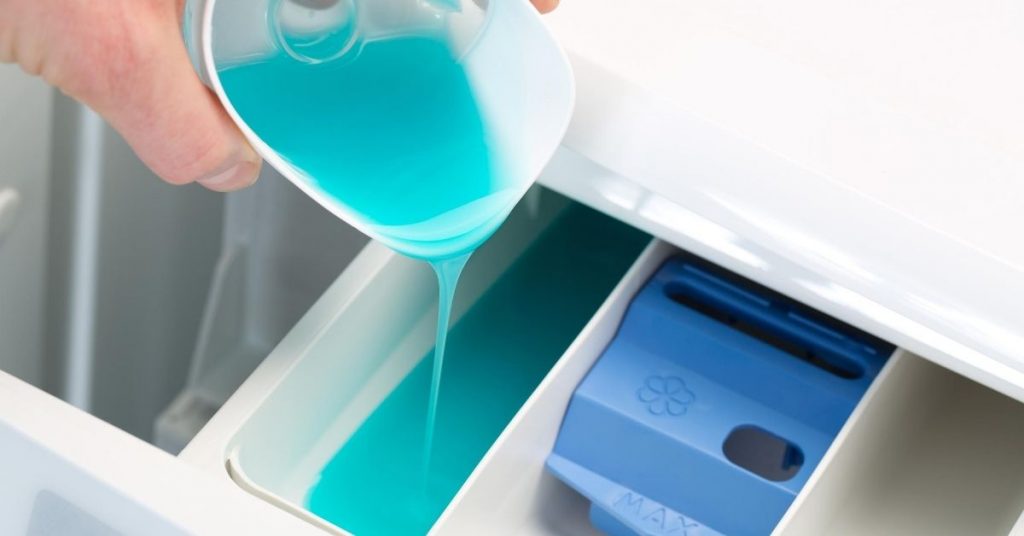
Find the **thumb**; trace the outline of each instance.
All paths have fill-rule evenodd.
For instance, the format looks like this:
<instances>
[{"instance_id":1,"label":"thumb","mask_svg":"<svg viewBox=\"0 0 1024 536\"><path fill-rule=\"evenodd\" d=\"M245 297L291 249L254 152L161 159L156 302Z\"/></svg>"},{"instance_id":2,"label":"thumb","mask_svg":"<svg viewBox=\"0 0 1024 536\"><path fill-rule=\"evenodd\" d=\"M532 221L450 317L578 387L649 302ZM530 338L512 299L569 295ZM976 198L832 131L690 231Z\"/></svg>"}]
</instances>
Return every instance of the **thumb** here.
<instances>
[{"instance_id":1,"label":"thumb","mask_svg":"<svg viewBox=\"0 0 1024 536\"><path fill-rule=\"evenodd\" d=\"M160 14L152 17L135 17L132 31L122 33L111 57L104 59L110 63L99 70L108 78L95 85L103 90L86 92L80 98L107 119L146 164L163 179L174 184L197 182L212 190L231 191L251 185L258 177L261 161L212 93L200 82L191 65L177 26L178 16Z\"/></svg>"}]
</instances>

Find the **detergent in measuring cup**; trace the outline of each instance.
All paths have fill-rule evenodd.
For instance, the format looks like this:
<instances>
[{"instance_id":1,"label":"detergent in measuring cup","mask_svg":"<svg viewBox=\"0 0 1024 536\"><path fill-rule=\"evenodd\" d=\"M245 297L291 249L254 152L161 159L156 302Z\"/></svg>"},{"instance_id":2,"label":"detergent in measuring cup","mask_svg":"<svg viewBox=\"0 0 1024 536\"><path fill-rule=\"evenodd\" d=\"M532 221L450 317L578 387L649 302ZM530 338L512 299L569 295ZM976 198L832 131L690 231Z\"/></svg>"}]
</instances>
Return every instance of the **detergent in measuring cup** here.
<instances>
[{"instance_id":1,"label":"detergent in measuring cup","mask_svg":"<svg viewBox=\"0 0 1024 536\"><path fill-rule=\"evenodd\" d=\"M566 60L528 0L192 0L186 8L186 34L196 67L263 158L327 209L359 229L403 254L431 261L467 254L490 236L534 180L552 154L567 127L573 100L572 77Z\"/></svg>"}]
</instances>

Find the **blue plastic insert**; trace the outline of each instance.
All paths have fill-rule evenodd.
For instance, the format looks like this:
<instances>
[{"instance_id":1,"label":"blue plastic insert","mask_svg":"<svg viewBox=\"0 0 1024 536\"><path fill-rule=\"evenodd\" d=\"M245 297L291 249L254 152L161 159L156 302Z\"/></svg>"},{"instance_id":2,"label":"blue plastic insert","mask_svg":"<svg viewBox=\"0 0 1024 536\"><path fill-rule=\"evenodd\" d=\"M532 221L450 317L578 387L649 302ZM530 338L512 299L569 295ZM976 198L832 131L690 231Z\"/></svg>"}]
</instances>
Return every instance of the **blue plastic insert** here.
<instances>
[{"instance_id":1,"label":"blue plastic insert","mask_svg":"<svg viewBox=\"0 0 1024 536\"><path fill-rule=\"evenodd\" d=\"M592 501L590 522L605 533L617 536L636 534L692 536L698 534L763 535L771 533L894 348L890 345L691 256L670 259L633 300L617 335L573 395L547 468Z\"/></svg>"}]
</instances>

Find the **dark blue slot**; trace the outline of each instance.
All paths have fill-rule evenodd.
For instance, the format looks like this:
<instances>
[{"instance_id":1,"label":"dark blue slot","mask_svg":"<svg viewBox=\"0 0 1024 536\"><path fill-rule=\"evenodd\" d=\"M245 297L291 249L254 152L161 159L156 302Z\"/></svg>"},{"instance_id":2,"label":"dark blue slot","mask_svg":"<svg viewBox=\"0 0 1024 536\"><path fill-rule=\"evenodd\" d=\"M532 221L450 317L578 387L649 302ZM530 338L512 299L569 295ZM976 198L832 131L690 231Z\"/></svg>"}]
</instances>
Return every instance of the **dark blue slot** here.
<instances>
[{"instance_id":1,"label":"dark blue slot","mask_svg":"<svg viewBox=\"0 0 1024 536\"><path fill-rule=\"evenodd\" d=\"M830 318L749 281L732 282L737 278L721 272L715 273L702 266L699 260L684 261L665 288L666 295L674 301L824 370L845 379L857 379L864 375L864 360L878 356L881 349L890 347L863 332L838 323Z\"/></svg>"}]
</instances>

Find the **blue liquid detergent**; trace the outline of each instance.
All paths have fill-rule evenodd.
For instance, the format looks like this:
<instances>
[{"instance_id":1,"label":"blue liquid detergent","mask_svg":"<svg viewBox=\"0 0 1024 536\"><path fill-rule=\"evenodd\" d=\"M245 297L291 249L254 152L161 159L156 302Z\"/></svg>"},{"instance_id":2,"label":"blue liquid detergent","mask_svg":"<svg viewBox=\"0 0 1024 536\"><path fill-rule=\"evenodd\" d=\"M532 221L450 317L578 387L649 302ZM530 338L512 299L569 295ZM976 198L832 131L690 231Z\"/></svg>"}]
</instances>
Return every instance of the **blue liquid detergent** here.
<instances>
[{"instance_id":1,"label":"blue liquid detergent","mask_svg":"<svg viewBox=\"0 0 1024 536\"><path fill-rule=\"evenodd\" d=\"M305 63L285 54L224 69L219 73L227 98L252 130L271 148L301 174L307 184L321 192L373 236L399 252L432 262L469 254L496 230L522 192L502 170L466 73L442 40L426 37L405 37L373 41L339 59L317 64Z\"/></svg>"},{"instance_id":2,"label":"blue liquid detergent","mask_svg":"<svg viewBox=\"0 0 1024 536\"><path fill-rule=\"evenodd\" d=\"M352 435L323 470L317 483L307 496L308 510L358 536L425 535L496 439L608 295L649 240L648 235L577 204L566 210L498 279L453 326L450 333L434 433L432 460L424 466L424 403L432 382L429 353ZM479 255L489 254L485 245Z\"/></svg>"},{"instance_id":3,"label":"blue liquid detergent","mask_svg":"<svg viewBox=\"0 0 1024 536\"><path fill-rule=\"evenodd\" d=\"M423 479L422 483L425 488L428 484L428 472L432 458L437 411L439 401L442 373L447 341L447 333L458 280L469 259L469 254L431 263L437 276L439 289L439 298L437 330L435 340L434 356L426 422L423 470L421 471Z\"/></svg>"},{"instance_id":4,"label":"blue liquid detergent","mask_svg":"<svg viewBox=\"0 0 1024 536\"><path fill-rule=\"evenodd\" d=\"M372 41L342 58L318 64L307 63L284 54L222 69L219 73L226 95L241 117L264 142L300 173L308 185L323 193L369 233L401 253L429 261L438 275L440 294L436 352L428 417L433 422L441 376L449 313L459 275L470 254L493 233L507 215L521 191L502 173L467 76L443 40L424 35ZM429 458L433 425L428 423L425 457Z\"/></svg>"}]
</instances>

